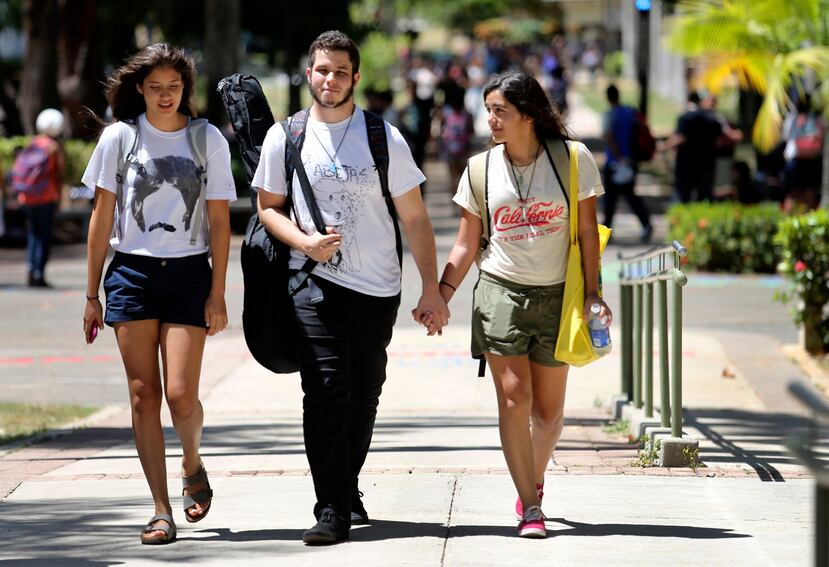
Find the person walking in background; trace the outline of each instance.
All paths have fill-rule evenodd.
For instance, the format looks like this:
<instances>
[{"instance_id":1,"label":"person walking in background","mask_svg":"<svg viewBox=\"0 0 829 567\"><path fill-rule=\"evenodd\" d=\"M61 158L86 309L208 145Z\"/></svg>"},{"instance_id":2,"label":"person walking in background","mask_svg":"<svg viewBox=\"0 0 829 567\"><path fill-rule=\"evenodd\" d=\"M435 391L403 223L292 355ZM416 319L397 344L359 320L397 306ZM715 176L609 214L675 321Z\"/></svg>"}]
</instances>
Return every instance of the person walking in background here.
<instances>
[{"instance_id":1,"label":"person walking in background","mask_svg":"<svg viewBox=\"0 0 829 567\"><path fill-rule=\"evenodd\" d=\"M229 204L236 196L227 141L218 129L202 120L194 121L195 64L182 50L166 44L153 44L139 51L109 77L105 93L116 121L104 129L81 181L96 193L88 237L88 278L83 326L89 344L105 323L113 327L127 375L136 448L154 501L155 513L141 533L142 544L165 544L176 540L176 529L168 496L165 445L160 419L162 387L183 452L181 467L185 520L200 522L210 510L213 494L199 452L204 415L198 392L205 339L224 330L228 320L224 297L230 235ZM108 240L115 253L104 277L106 317L98 297Z\"/></svg>"},{"instance_id":2,"label":"person walking in background","mask_svg":"<svg viewBox=\"0 0 829 567\"><path fill-rule=\"evenodd\" d=\"M441 148L441 154L449 169L450 175L450 187L456 187L465 168L467 160L470 154L474 132L473 116L466 110L464 103L465 92L462 87L455 85L455 87L446 89L446 104L442 107L440 116L441 126L440 134Z\"/></svg>"},{"instance_id":3,"label":"person walking in background","mask_svg":"<svg viewBox=\"0 0 829 567\"><path fill-rule=\"evenodd\" d=\"M474 291L472 323L472 355L484 355L491 371L497 395L500 437L505 458L519 496L514 507L519 518L518 535L522 537L546 537L545 518L540 507L544 489L544 475L562 431L568 366L556 360L554 355L563 300L565 275L569 248L569 188L562 186L545 144L577 144L579 164L578 189L579 208L578 233L581 245L585 283L585 311L598 302L603 317L612 317L609 308L599 296L599 240L596 216L596 198L603 193L600 174L591 154L583 144L571 140L539 82L524 72L493 76L483 91L494 147L489 151L485 210L476 198L467 173L462 176L454 200L462 209L459 231L440 280L441 295L449 302L479 253L484 222L493 222L489 244L480 253L480 275ZM438 330L429 326L430 334Z\"/></svg>"},{"instance_id":4,"label":"person walking in background","mask_svg":"<svg viewBox=\"0 0 829 567\"><path fill-rule=\"evenodd\" d=\"M687 110L679 117L676 130L667 140L657 146L657 151L667 151L676 148L676 156L674 169L675 177L675 199L685 204L695 200L700 201L711 201L716 161L716 147L718 138L724 134L736 140L742 137L739 133L722 123L711 113L700 107L700 97L695 91L688 94Z\"/></svg>"},{"instance_id":5,"label":"person walking in background","mask_svg":"<svg viewBox=\"0 0 829 567\"><path fill-rule=\"evenodd\" d=\"M620 104L619 88L612 84L607 87L606 94L610 108L603 116L603 138L605 143L606 159L603 175L605 191L604 200L604 224L611 228L619 197L623 196L639 221L641 226L641 240L646 243L651 237L653 230L648 209L642 198L635 193L635 188L638 165L634 158L633 144L638 121L637 112L634 108Z\"/></svg>"},{"instance_id":6,"label":"person walking in background","mask_svg":"<svg viewBox=\"0 0 829 567\"><path fill-rule=\"evenodd\" d=\"M359 81L360 53L355 43L342 32L328 30L311 43L306 76L314 103L308 112L302 161L328 233L317 232L297 176L292 177L290 202L287 198L286 135L280 123L269 129L252 183L258 191L258 213L267 231L291 248L289 269L299 271L310 257L318 264L292 297L298 328L298 355L303 393L303 427L305 447L315 488L315 525L303 533L303 542L313 545L332 544L349 539L351 525L370 523L359 489L359 475L369 451L379 399L386 376L387 352L400 303L401 269L396 250L395 220L383 195L380 172L373 161L364 112L353 103L353 92ZM425 179L399 131L384 122L388 160L388 190L421 277L423 293L412 315L417 319L430 312L438 329L447 323L450 314L438 290L434 234L418 186Z\"/></svg>"},{"instance_id":7,"label":"person walking in background","mask_svg":"<svg viewBox=\"0 0 829 567\"><path fill-rule=\"evenodd\" d=\"M783 124L782 135L785 145L783 154L785 159L784 174L785 197L783 203L783 209L787 212L797 208L808 210L815 210L820 204L820 189L822 177L824 133L825 126L823 120L811 107L811 100L808 95L799 99L794 110L788 114Z\"/></svg>"},{"instance_id":8,"label":"person walking in background","mask_svg":"<svg viewBox=\"0 0 829 567\"><path fill-rule=\"evenodd\" d=\"M734 172L733 167L735 151L737 143L742 140L742 131L735 128L723 114L717 110L717 97L709 92L701 101L701 108L712 115L721 125L722 130L715 143L715 167L712 196L718 200L738 193L738 188L734 185L732 177Z\"/></svg>"},{"instance_id":9,"label":"person walking in background","mask_svg":"<svg viewBox=\"0 0 829 567\"><path fill-rule=\"evenodd\" d=\"M64 116L59 110L49 108L40 112L36 120L36 128L38 133L26 147L17 155L10 173L10 192L17 194L18 203L23 210L27 221L27 262L28 270L27 285L31 287L50 287L45 278L45 270L50 254L55 213L61 198L65 165L65 153L59 140L63 132Z\"/></svg>"}]
</instances>

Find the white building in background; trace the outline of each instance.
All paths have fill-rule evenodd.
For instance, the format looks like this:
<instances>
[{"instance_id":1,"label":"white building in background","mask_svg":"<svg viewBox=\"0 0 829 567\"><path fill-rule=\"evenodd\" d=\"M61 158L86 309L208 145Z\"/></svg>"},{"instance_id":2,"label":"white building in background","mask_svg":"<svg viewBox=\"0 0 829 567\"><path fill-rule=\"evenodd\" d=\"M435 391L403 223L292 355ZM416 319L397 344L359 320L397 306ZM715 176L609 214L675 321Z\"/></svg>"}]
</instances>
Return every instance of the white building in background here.
<instances>
[{"instance_id":1,"label":"white building in background","mask_svg":"<svg viewBox=\"0 0 829 567\"><path fill-rule=\"evenodd\" d=\"M603 40L604 48L610 52L620 48L625 56L625 78L636 80L636 62L639 26L639 15L635 7L635 0L546 0L552 4L557 4L562 11L565 26L568 31L578 28L594 27L602 26L607 33ZM683 103L687 95L685 58L664 49L661 39L665 29L665 22L671 16L664 13L661 0L653 0L650 16L650 61L649 84L650 90L666 98Z\"/></svg>"}]
</instances>

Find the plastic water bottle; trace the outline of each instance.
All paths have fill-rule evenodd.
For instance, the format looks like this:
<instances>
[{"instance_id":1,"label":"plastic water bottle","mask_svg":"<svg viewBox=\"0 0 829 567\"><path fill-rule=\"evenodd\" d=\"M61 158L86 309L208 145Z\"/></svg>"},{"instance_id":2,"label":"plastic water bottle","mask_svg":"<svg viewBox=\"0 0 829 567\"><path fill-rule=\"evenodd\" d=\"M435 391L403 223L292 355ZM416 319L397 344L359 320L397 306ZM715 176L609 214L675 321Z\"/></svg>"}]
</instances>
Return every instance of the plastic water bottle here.
<instances>
[{"instance_id":1,"label":"plastic water bottle","mask_svg":"<svg viewBox=\"0 0 829 567\"><path fill-rule=\"evenodd\" d=\"M599 303L592 303L588 319L588 327L594 352L600 355L604 355L610 352L612 347L609 329L609 322L607 316L600 316L601 306Z\"/></svg>"}]
</instances>

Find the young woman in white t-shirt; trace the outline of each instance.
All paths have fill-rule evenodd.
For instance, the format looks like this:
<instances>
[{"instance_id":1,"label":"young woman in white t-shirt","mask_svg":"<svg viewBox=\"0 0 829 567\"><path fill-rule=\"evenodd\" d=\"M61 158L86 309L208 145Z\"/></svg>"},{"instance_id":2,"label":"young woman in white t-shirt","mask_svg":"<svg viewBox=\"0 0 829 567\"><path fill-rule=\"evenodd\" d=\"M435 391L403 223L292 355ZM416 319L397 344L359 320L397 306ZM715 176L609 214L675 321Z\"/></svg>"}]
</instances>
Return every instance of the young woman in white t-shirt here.
<instances>
[{"instance_id":1,"label":"young woman in white t-shirt","mask_svg":"<svg viewBox=\"0 0 829 567\"><path fill-rule=\"evenodd\" d=\"M539 82L525 73L515 72L492 77L483 92L494 147L490 151L488 178L488 218L490 222L490 243L480 254L480 275L474 291L472 331L472 355L484 355L494 379L499 409L499 427L504 455L518 493L515 512L519 517L518 534L523 537L546 537L544 516L540 508L545 472L561 433L568 367L554 358L561 309L569 245L569 202L544 144L578 144L579 173L578 184L579 214L578 233L582 250L585 285L585 313L594 302L601 306L602 314L611 317L610 310L599 295L599 247L595 199L603 193L599 171L589 151L580 143L571 141ZM465 171L453 200L463 208L459 231L441 279L441 293L448 303L478 255L482 231L482 216Z\"/></svg>"},{"instance_id":2,"label":"young woman in white t-shirt","mask_svg":"<svg viewBox=\"0 0 829 567\"><path fill-rule=\"evenodd\" d=\"M136 448L154 500L155 513L140 535L142 544L163 544L175 541L176 529L168 496L164 440L160 419L163 390L183 452L182 471L185 520L199 522L208 513L213 495L199 453L204 413L198 395L201 364L206 337L220 333L228 323L224 296L230 233L228 202L235 199L228 144L217 128L202 122L206 141L201 146L188 140L195 78L195 64L182 50L165 44L153 44L141 50L111 75L105 92L115 121L104 129L82 180L96 192L88 237L88 279L83 324L88 344L105 324L113 326L127 375ZM138 129L137 145L122 184L121 203L117 203L119 172L129 152L125 140L135 140L134 127ZM109 242L115 253L103 279L106 296L106 318L98 295Z\"/></svg>"}]
</instances>

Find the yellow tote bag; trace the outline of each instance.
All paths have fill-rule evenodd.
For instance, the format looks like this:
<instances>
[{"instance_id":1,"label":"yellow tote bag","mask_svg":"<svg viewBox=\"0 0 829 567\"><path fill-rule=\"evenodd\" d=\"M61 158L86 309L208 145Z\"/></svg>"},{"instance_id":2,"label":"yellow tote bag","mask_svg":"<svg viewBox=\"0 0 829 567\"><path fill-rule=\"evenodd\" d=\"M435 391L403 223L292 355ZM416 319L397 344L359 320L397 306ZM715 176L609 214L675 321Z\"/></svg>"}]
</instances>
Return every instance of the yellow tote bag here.
<instances>
[{"instance_id":1,"label":"yellow tote bag","mask_svg":"<svg viewBox=\"0 0 829 567\"><path fill-rule=\"evenodd\" d=\"M588 328L583 316L584 302L584 281L582 265L582 258L578 236L578 149L575 143L568 144L570 157L569 181L570 211L570 248L566 273L564 297L558 337L555 352L555 359L573 366L583 366L601 357L593 350ZM600 256L609 240L611 231L608 227L598 224Z\"/></svg>"}]
</instances>

